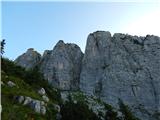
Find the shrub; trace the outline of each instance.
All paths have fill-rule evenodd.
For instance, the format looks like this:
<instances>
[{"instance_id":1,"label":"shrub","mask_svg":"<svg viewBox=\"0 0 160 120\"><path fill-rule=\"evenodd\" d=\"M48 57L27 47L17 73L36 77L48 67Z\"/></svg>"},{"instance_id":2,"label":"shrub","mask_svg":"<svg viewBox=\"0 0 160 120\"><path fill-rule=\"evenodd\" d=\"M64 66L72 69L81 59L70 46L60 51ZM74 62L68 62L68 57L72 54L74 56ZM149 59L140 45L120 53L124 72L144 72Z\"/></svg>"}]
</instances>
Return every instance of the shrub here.
<instances>
[{"instance_id":1,"label":"shrub","mask_svg":"<svg viewBox=\"0 0 160 120\"><path fill-rule=\"evenodd\" d=\"M120 98L119 101L119 106L121 112L122 112L124 119L125 120L140 120L134 116L128 106L124 104L122 100Z\"/></svg>"},{"instance_id":2,"label":"shrub","mask_svg":"<svg viewBox=\"0 0 160 120\"><path fill-rule=\"evenodd\" d=\"M69 99L66 103L65 103L61 105L61 110L62 120L101 120L93 111L89 109L87 105L83 102L79 101L76 103L73 102L71 97L69 96L68 100Z\"/></svg>"}]
</instances>

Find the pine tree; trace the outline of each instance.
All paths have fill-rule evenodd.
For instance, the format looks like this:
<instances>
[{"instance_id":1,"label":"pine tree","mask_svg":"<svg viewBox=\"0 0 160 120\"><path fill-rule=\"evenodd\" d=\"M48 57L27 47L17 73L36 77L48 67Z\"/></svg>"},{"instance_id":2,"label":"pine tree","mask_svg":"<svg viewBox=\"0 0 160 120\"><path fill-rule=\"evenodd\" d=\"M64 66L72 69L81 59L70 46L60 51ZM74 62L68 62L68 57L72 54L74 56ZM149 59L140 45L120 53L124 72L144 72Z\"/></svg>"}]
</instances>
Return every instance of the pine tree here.
<instances>
[{"instance_id":1,"label":"pine tree","mask_svg":"<svg viewBox=\"0 0 160 120\"><path fill-rule=\"evenodd\" d=\"M6 43L5 44L5 40L4 38L1 42L1 55L3 55L4 51L4 46Z\"/></svg>"}]
</instances>

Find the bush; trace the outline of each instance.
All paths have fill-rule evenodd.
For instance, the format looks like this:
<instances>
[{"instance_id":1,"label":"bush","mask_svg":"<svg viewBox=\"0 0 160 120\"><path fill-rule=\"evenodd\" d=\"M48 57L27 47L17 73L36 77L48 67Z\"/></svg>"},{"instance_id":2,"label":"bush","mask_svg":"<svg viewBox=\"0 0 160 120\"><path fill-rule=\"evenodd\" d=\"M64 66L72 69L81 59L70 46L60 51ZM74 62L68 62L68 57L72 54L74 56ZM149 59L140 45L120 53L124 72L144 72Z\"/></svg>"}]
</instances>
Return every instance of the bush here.
<instances>
[{"instance_id":1,"label":"bush","mask_svg":"<svg viewBox=\"0 0 160 120\"><path fill-rule=\"evenodd\" d=\"M122 100L120 98L119 101L119 106L121 112L122 112L124 119L125 120L140 120L134 116L128 106L124 104Z\"/></svg>"},{"instance_id":2,"label":"bush","mask_svg":"<svg viewBox=\"0 0 160 120\"><path fill-rule=\"evenodd\" d=\"M117 112L113 111L113 109L111 105L105 104L106 113L105 116L105 120L120 120L117 116Z\"/></svg>"},{"instance_id":3,"label":"bush","mask_svg":"<svg viewBox=\"0 0 160 120\"><path fill-rule=\"evenodd\" d=\"M79 101L76 103L73 102L70 96L69 98L69 102L68 100L65 104L61 105L61 110L62 120L101 120L93 111L89 109L87 105L83 102Z\"/></svg>"}]
</instances>

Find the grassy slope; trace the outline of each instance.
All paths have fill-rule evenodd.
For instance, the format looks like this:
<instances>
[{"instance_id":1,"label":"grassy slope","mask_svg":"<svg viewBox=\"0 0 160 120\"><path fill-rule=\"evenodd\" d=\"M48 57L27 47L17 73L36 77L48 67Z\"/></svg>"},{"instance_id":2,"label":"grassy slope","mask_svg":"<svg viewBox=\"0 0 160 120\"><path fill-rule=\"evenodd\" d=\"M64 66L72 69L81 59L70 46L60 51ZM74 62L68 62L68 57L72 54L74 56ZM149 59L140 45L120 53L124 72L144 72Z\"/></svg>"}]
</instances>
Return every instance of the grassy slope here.
<instances>
[{"instance_id":1,"label":"grassy slope","mask_svg":"<svg viewBox=\"0 0 160 120\"><path fill-rule=\"evenodd\" d=\"M2 59L1 82L2 80L4 84L2 85L1 86L1 94L2 110L2 114L1 116L3 120L47 120L52 118L54 120L55 118L56 111L50 107L53 103L59 103L59 95L57 91L53 90L51 86L49 86L46 82L41 79L38 79L42 77L40 77L34 76L32 74L33 71L28 71L30 72L25 71L24 69L20 67L15 65L13 62L6 59ZM40 87L44 87L50 100L47 107L47 114L45 115L41 115L34 112L30 107L24 106L22 104L18 104L14 99L14 96L18 95L27 96L28 96L35 99L42 100L42 97L37 93L38 88L42 88ZM9 87L7 84L8 81L11 81L15 83L17 85L14 87ZM31 81L32 77L34 80L34 77L36 78L36 81ZM37 73L33 73L39 75Z\"/></svg>"}]
</instances>

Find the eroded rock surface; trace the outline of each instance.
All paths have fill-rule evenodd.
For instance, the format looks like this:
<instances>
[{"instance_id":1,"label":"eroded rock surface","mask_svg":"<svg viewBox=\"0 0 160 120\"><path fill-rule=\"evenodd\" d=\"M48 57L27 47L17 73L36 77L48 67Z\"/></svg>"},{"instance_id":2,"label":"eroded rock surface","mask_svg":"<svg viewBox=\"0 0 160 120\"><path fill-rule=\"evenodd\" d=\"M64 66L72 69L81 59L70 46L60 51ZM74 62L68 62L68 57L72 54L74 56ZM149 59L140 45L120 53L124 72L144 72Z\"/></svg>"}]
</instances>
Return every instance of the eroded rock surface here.
<instances>
[{"instance_id":1,"label":"eroded rock surface","mask_svg":"<svg viewBox=\"0 0 160 120\"><path fill-rule=\"evenodd\" d=\"M94 95L116 107L118 106L118 100L119 98L131 107L134 106L138 106L138 107L142 106L148 112L141 113L143 112L136 112L138 116L145 120L149 119L150 113L160 111L160 51L160 38L156 36L150 35L145 36L147 37L141 37L133 36L117 33L112 36L109 32L101 31L96 32L92 33L88 36L86 48L82 64L82 70L80 78L80 87L82 91L88 94Z\"/></svg>"},{"instance_id":2,"label":"eroded rock surface","mask_svg":"<svg viewBox=\"0 0 160 120\"><path fill-rule=\"evenodd\" d=\"M44 75L44 76L49 82L51 84L57 88L61 89L62 90L77 90L79 87L79 83L81 67L81 62L83 55L83 54L78 46L74 44L65 44L61 39L56 45L53 50L48 51L50 50L45 51L41 62L41 70Z\"/></svg>"},{"instance_id":3,"label":"eroded rock surface","mask_svg":"<svg viewBox=\"0 0 160 120\"><path fill-rule=\"evenodd\" d=\"M15 61L16 64L26 68L27 69L28 69L35 67L38 63L39 65L39 63L41 59L41 55L36 51L32 48L31 48L27 50L27 52L19 56Z\"/></svg>"},{"instance_id":4,"label":"eroded rock surface","mask_svg":"<svg viewBox=\"0 0 160 120\"><path fill-rule=\"evenodd\" d=\"M40 65L40 70L48 81L53 86L62 90L78 90L80 87L80 90L87 94L95 96L117 108L118 108L118 100L120 99L132 109L132 111L135 115L143 120L150 120L159 119L160 109L160 38L156 36L150 35L143 37L133 36L125 34L117 33L111 36L110 32L102 31L99 31L92 33L88 36L86 48L84 56L80 49L77 45L73 44L67 44L60 40L56 45L53 50L46 50L44 53L42 59L39 54L32 49L30 49L25 53L16 59L16 63L22 66L27 68L31 68L38 64Z\"/></svg>"}]
</instances>

